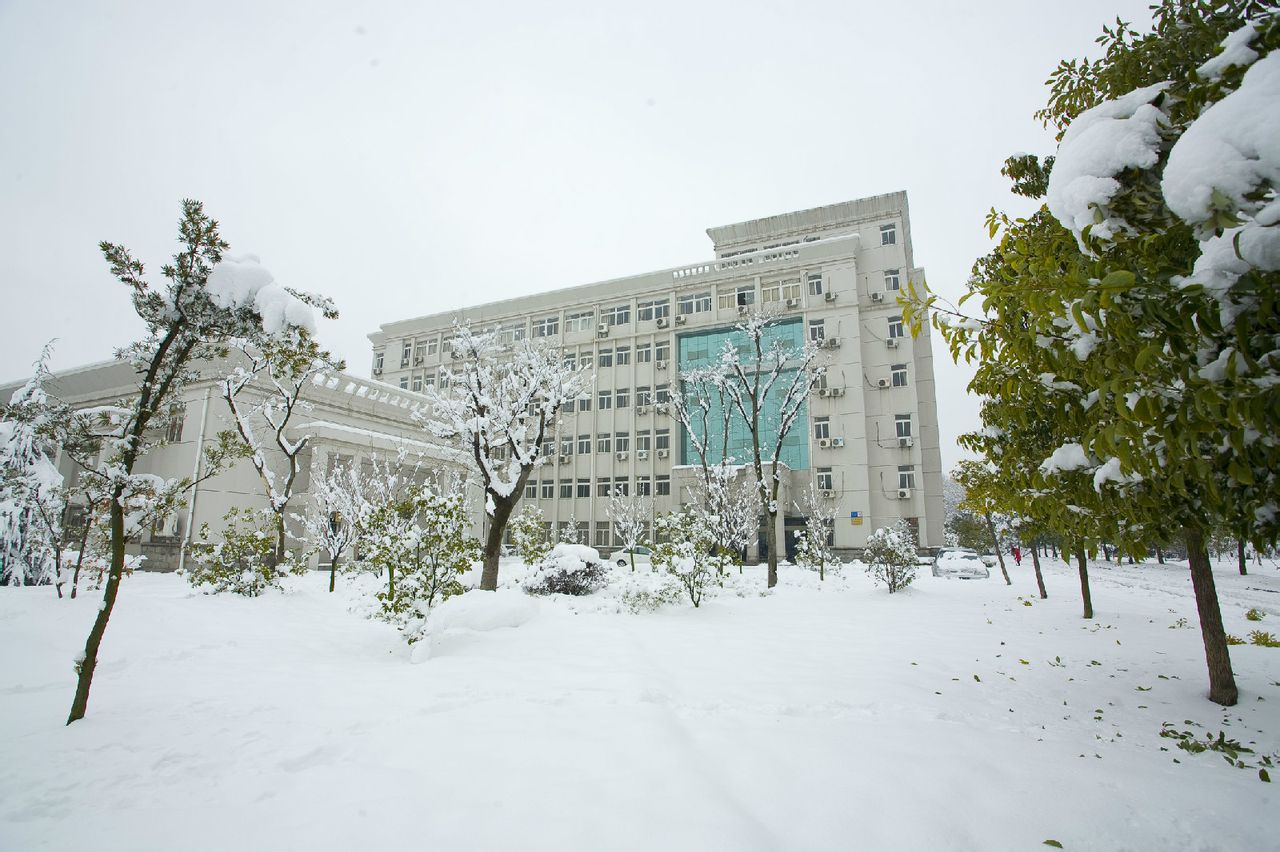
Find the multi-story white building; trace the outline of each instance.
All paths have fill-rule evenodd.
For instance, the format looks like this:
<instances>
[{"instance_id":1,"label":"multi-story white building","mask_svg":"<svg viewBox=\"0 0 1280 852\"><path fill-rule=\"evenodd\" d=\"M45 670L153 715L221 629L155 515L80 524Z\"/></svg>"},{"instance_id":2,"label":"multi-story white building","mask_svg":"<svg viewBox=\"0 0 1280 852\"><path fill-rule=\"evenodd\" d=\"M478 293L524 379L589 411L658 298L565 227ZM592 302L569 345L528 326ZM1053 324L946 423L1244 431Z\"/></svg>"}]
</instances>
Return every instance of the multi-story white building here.
<instances>
[{"instance_id":1,"label":"multi-story white building","mask_svg":"<svg viewBox=\"0 0 1280 852\"><path fill-rule=\"evenodd\" d=\"M943 544L941 467L931 343L928 331L914 340L904 330L897 292L922 272L914 268L906 194L895 193L707 229L716 249L714 260L385 324L372 335L374 378L413 394L443 381L450 364L450 341L454 323L497 329L508 341L528 337L562 349L565 358L595 367L597 378L592 397L566 412L524 494L557 528L573 520L597 547L615 546L606 510L609 494L618 486L635 495L652 495L658 514L677 507L693 456L667 401L678 386L681 370L714 353L732 333L739 316L758 307L777 313L780 335L798 344L803 338L819 343L827 373L784 447L783 534L802 523L793 500L812 480L838 508L833 544L845 553L863 546L869 533L902 517L917 526L922 546Z\"/></svg>"}]
</instances>

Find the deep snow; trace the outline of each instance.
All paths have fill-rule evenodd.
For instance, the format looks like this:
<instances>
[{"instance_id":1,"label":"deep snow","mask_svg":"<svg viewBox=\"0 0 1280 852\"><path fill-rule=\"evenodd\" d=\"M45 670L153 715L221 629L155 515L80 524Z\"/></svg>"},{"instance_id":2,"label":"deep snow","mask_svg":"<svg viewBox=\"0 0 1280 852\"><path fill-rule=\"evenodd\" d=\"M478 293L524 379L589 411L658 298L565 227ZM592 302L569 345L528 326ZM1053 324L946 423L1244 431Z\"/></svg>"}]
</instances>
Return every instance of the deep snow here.
<instances>
[{"instance_id":1,"label":"deep snow","mask_svg":"<svg viewBox=\"0 0 1280 852\"><path fill-rule=\"evenodd\" d=\"M921 576L908 592L891 596L854 570L820 584L814 574L783 566L779 589L763 596L763 569L751 569L696 611L685 602L655 613L632 615L617 603L618 586L587 599L543 599L520 626L442 631L420 665L394 629L360 617L354 588L374 581L340 578L341 593L328 596L323 574L297 578L287 592L256 599L198 596L174 575L138 574L126 580L107 635L86 720L63 727L74 685L71 661L82 645L99 596L58 602L50 589L0 589L0 847L7 850L334 849L1032 849L1051 837L1070 849L1263 849L1277 842L1277 788L1209 753L1189 756L1158 735L1162 723L1190 720L1271 754L1280 749L1280 648L1232 647L1242 701L1226 711L1207 701L1204 657L1185 565L1093 568L1094 621L1082 621L1074 571L1059 562L1045 564L1050 600L1039 601L1026 559L1009 589L998 576L967 582ZM1272 562L1241 578L1227 565L1216 572L1228 632L1280 631L1280 570ZM523 572L506 564L503 580L514 586ZM1259 624L1243 618L1250 606L1267 613Z\"/></svg>"}]
</instances>

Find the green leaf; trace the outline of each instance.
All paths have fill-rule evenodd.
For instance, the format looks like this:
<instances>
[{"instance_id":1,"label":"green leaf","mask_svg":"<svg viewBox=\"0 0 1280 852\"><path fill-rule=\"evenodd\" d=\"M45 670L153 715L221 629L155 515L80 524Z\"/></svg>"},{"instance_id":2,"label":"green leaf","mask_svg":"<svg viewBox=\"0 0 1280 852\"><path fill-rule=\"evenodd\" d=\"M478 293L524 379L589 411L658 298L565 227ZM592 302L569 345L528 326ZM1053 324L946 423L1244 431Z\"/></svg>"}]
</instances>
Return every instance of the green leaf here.
<instances>
[{"instance_id":1,"label":"green leaf","mask_svg":"<svg viewBox=\"0 0 1280 852\"><path fill-rule=\"evenodd\" d=\"M1268 783L1271 781L1269 774L1265 768L1259 768L1259 777L1261 781Z\"/></svg>"},{"instance_id":2,"label":"green leaf","mask_svg":"<svg viewBox=\"0 0 1280 852\"><path fill-rule=\"evenodd\" d=\"M1060 849L1064 848L1062 844L1058 841L1053 839L1046 839L1043 843L1043 845L1052 847Z\"/></svg>"},{"instance_id":3,"label":"green leaf","mask_svg":"<svg viewBox=\"0 0 1280 852\"><path fill-rule=\"evenodd\" d=\"M1134 284L1136 279L1133 272L1126 270L1117 270L1110 273L1103 278L1099 285L1102 290L1112 291L1131 288Z\"/></svg>"}]
</instances>

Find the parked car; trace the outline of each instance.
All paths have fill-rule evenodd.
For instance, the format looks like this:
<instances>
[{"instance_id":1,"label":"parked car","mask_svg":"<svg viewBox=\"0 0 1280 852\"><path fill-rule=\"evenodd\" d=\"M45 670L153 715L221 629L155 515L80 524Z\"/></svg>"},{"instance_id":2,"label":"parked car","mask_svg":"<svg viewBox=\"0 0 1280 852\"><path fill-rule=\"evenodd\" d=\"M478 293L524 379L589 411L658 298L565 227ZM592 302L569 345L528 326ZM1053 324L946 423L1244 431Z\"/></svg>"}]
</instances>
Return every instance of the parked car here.
<instances>
[{"instance_id":1,"label":"parked car","mask_svg":"<svg viewBox=\"0 0 1280 852\"><path fill-rule=\"evenodd\" d=\"M651 566L651 550L643 546L638 546L634 548L625 548L615 551L610 557L610 561L622 567L630 567L632 563L631 558L633 554L635 566Z\"/></svg>"},{"instance_id":2,"label":"parked car","mask_svg":"<svg viewBox=\"0 0 1280 852\"><path fill-rule=\"evenodd\" d=\"M954 577L962 579L987 579L990 575L989 569L980 556L973 550L966 548L942 548L933 563L932 574L936 577Z\"/></svg>"}]
</instances>

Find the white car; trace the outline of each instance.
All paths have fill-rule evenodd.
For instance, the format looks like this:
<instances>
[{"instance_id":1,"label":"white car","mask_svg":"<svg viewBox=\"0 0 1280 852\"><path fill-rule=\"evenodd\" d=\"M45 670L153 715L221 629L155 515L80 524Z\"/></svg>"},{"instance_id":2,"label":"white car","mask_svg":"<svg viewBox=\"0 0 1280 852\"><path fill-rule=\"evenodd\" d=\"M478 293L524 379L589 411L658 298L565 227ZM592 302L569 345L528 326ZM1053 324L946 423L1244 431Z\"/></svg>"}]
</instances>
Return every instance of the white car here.
<instances>
[{"instance_id":1,"label":"white car","mask_svg":"<svg viewBox=\"0 0 1280 852\"><path fill-rule=\"evenodd\" d=\"M976 552L967 548L942 548L934 561L932 571L934 577L954 577L962 579L985 579L989 577L990 573L987 566Z\"/></svg>"},{"instance_id":2,"label":"white car","mask_svg":"<svg viewBox=\"0 0 1280 852\"><path fill-rule=\"evenodd\" d=\"M638 546L634 548L624 548L614 552L609 559L620 567L630 567L632 563L632 556L634 556L634 562L636 566L650 566L652 552L648 547Z\"/></svg>"}]
</instances>

